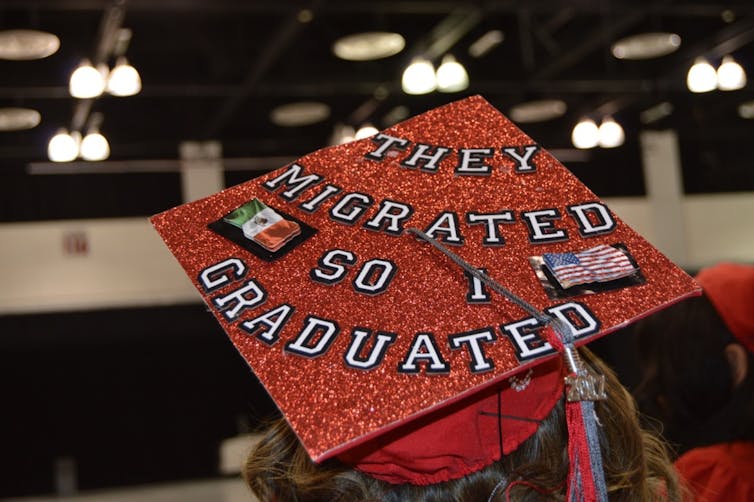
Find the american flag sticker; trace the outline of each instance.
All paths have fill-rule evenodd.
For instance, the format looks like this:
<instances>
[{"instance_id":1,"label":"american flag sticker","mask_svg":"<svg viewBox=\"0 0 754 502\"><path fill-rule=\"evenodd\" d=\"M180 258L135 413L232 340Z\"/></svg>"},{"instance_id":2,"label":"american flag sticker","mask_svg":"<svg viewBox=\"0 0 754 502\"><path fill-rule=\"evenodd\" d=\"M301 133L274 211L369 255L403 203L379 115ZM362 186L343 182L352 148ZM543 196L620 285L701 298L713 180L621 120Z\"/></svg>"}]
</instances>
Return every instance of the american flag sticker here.
<instances>
[{"instance_id":1,"label":"american flag sticker","mask_svg":"<svg viewBox=\"0 0 754 502\"><path fill-rule=\"evenodd\" d=\"M602 244L588 249L559 253L546 253L541 256L530 257L530 262L547 293L552 298L561 298L596 293L645 283L638 266L623 244L606 245Z\"/></svg>"}]
</instances>

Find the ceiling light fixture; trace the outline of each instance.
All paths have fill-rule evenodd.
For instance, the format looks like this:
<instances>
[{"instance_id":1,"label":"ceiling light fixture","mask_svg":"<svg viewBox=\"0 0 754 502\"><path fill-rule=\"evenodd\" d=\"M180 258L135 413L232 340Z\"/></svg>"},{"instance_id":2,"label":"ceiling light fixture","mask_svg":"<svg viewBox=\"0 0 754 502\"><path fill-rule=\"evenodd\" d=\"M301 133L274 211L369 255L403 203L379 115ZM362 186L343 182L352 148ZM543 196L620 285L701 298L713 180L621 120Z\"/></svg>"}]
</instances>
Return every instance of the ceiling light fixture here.
<instances>
[{"instance_id":1,"label":"ceiling light fixture","mask_svg":"<svg viewBox=\"0 0 754 502\"><path fill-rule=\"evenodd\" d=\"M721 64L716 73L717 75L717 87L721 90L727 91L741 89L746 85L747 79L744 69L735 61L731 55L726 55L723 59Z\"/></svg>"},{"instance_id":2,"label":"ceiling light fixture","mask_svg":"<svg viewBox=\"0 0 754 502\"><path fill-rule=\"evenodd\" d=\"M125 57L119 57L114 68L109 74L107 81L107 92L112 95L121 97L126 96L131 96L137 94L141 91L142 85L140 76L137 70L129 64Z\"/></svg>"},{"instance_id":3,"label":"ceiling light fixture","mask_svg":"<svg viewBox=\"0 0 754 502\"><path fill-rule=\"evenodd\" d=\"M363 32L340 38L333 44L332 49L333 53L339 58L351 61L364 61L381 59L392 56L401 52L405 47L405 41L404 37L397 33L387 32Z\"/></svg>"},{"instance_id":4,"label":"ceiling light fixture","mask_svg":"<svg viewBox=\"0 0 754 502\"><path fill-rule=\"evenodd\" d=\"M297 14L297 19L300 23L305 24L306 24L312 21L314 16L313 11L310 9L301 9Z\"/></svg>"},{"instance_id":5,"label":"ceiling light fixture","mask_svg":"<svg viewBox=\"0 0 754 502\"><path fill-rule=\"evenodd\" d=\"M713 90L717 87L717 75L715 69L702 57L696 59L694 64L689 70L687 74L687 87L691 92L700 93L709 92Z\"/></svg>"},{"instance_id":6,"label":"ceiling light fixture","mask_svg":"<svg viewBox=\"0 0 754 502\"><path fill-rule=\"evenodd\" d=\"M103 25L107 27L102 31L95 68L88 59L82 60L79 65L72 73L69 79L69 91L72 97L83 99L91 99L99 97L105 91L114 96L131 96L140 92L142 88L141 78L137 70L129 64L124 55L132 37L132 30L119 27L121 19L112 20L121 7L108 10L109 21ZM78 102L72 122L73 133L69 134L64 130L59 131L48 143L48 156L52 161L62 162L74 160L79 154L84 160L95 161L104 160L110 156L110 146L107 140L98 130L104 116L100 113L90 114L92 102ZM80 131L88 115L87 135L82 140ZM111 72L106 63L111 57L117 62ZM103 40L107 40L107 49L101 51Z\"/></svg>"},{"instance_id":7,"label":"ceiling light fixture","mask_svg":"<svg viewBox=\"0 0 754 502\"><path fill-rule=\"evenodd\" d=\"M96 97L102 94L105 89L106 85L108 71L105 65L101 64L96 68L87 60L83 60L71 75L69 82L69 91L72 97L83 99Z\"/></svg>"},{"instance_id":8,"label":"ceiling light fixture","mask_svg":"<svg viewBox=\"0 0 754 502\"><path fill-rule=\"evenodd\" d=\"M459 92L467 88L469 84L469 78L466 70L452 55L448 54L443 57L442 63L436 73L436 81L437 89L442 92Z\"/></svg>"},{"instance_id":9,"label":"ceiling light fixture","mask_svg":"<svg viewBox=\"0 0 754 502\"><path fill-rule=\"evenodd\" d=\"M41 120L41 114L36 110L28 108L8 107L10 108L0 108L0 131L14 131L31 129L37 126Z\"/></svg>"},{"instance_id":10,"label":"ceiling light fixture","mask_svg":"<svg viewBox=\"0 0 754 502\"><path fill-rule=\"evenodd\" d=\"M732 23L736 19L736 15L735 12L730 9L724 9L720 14L722 21L728 24Z\"/></svg>"},{"instance_id":11,"label":"ceiling light fixture","mask_svg":"<svg viewBox=\"0 0 754 502\"><path fill-rule=\"evenodd\" d=\"M623 145L625 138L625 134L622 126L611 117L605 117L598 129L598 143L601 148L613 148Z\"/></svg>"},{"instance_id":12,"label":"ceiling light fixture","mask_svg":"<svg viewBox=\"0 0 754 502\"><path fill-rule=\"evenodd\" d=\"M641 112L640 115L640 121L644 124L650 124L658 121L672 114L674 108L671 102L664 101Z\"/></svg>"},{"instance_id":13,"label":"ceiling light fixture","mask_svg":"<svg viewBox=\"0 0 754 502\"><path fill-rule=\"evenodd\" d=\"M341 124L343 123L339 123L335 125L329 144L332 145L338 145L342 144L347 143L355 139L355 132L352 126Z\"/></svg>"},{"instance_id":14,"label":"ceiling light fixture","mask_svg":"<svg viewBox=\"0 0 754 502\"><path fill-rule=\"evenodd\" d=\"M66 129L60 129L52 139L48 142L48 158L54 162L69 162L74 160L79 156L83 159L89 161L99 161L107 159L110 154L110 149L108 141L99 131L100 124L102 123L103 117L102 113L93 113L89 118L86 136L82 139L81 133L77 131L73 131L69 134Z\"/></svg>"},{"instance_id":15,"label":"ceiling light fixture","mask_svg":"<svg viewBox=\"0 0 754 502\"><path fill-rule=\"evenodd\" d=\"M371 124L368 123L363 125L356 131L355 136L356 140L367 138L373 136L379 132L378 129Z\"/></svg>"},{"instance_id":16,"label":"ceiling light fixture","mask_svg":"<svg viewBox=\"0 0 754 502\"><path fill-rule=\"evenodd\" d=\"M740 104L738 107L738 114L741 118L746 119L754 119L754 99Z\"/></svg>"},{"instance_id":17,"label":"ceiling light fixture","mask_svg":"<svg viewBox=\"0 0 754 502\"><path fill-rule=\"evenodd\" d=\"M572 142L575 147L581 149L587 149L596 147L599 142L599 130L595 122L590 119L582 119L573 129L571 137Z\"/></svg>"},{"instance_id":18,"label":"ceiling light fixture","mask_svg":"<svg viewBox=\"0 0 754 502\"><path fill-rule=\"evenodd\" d=\"M614 57L618 59L637 60L656 58L675 52L681 46L681 40L680 36L674 33L657 32L634 35L621 39L612 44L611 51Z\"/></svg>"},{"instance_id":19,"label":"ceiling light fixture","mask_svg":"<svg viewBox=\"0 0 754 502\"><path fill-rule=\"evenodd\" d=\"M437 85L435 69L430 61L422 58L416 58L404 71L402 77L402 88L405 93L413 95L418 95L430 93L436 89Z\"/></svg>"},{"instance_id":20,"label":"ceiling light fixture","mask_svg":"<svg viewBox=\"0 0 754 502\"><path fill-rule=\"evenodd\" d=\"M567 107L566 103L562 100L550 99L538 100L521 103L514 106L509 110L509 116L514 122L521 123L531 123L542 122L554 119L560 117L565 114Z\"/></svg>"},{"instance_id":21,"label":"ceiling light fixture","mask_svg":"<svg viewBox=\"0 0 754 502\"><path fill-rule=\"evenodd\" d=\"M410 115L410 111L408 107L403 105L398 105L386 113L383 117L381 122L383 126L388 127L392 126L405 119Z\"/></svg>"},{"instance_id":22,"label":"ceiling light fixture","mask_svg":"<svg viewBox=\"0 0 754 502\"><path fill-rule=\"evenodd\" d=\"M340 130L340 135L338 139L337 144L342 144L350 142L355 139L355 131L353 127L349 126L343 126Z\"/></svg>"},{"instance_id":23,"label":"ceiling light fixture","mask_svg":"<svg viewBox=\"0 0 754 502\"><path fill-rule=\"evenodd\" d=\"M99 161L107 159L110 154L110 148L107 140L98 130L94 129L88 132L81 142L80 149L81 158L88 161Z\"/></svg>"},{"instance_id":24,"label":"ceiling light fixture","mask_svg":"<svg viewBox=\"0 0 754 502\"><path fill-rule=\"evenodd\" d=\"M0 31L0 59L13 60L31 60L42 59L56 53L60 46L60 40L56 35L47 32L32 30L17 29L15 30L4 30Z\"/></svg>"},{"instance_id":25,"label":"ceiling light fixture","mask_svg":"<svg viewBox=\"0 0 754 502\"><path fill-rule=\"evenodd\" d=\"M270 119L273 124L283 127L299 127L314 124L322 121L328 118L331 112L330 107L324 103L317 102L302 101L282 105L273 109L270 114Z\"/></svg>"},{"instance_id":26,"label":"ceiling light fixture","mask_svg":"<svg viewBox=\"0 0 754 502\"><path fill-rule=\"evenodd\" d=\"M72 161L77 157L79 152L80 134L75 131L70 134L64 129L60 129L51 139L48 144L48 159L54 162L68 162Z\"/></svg>"},{"instance_id":27,"label":"ceiling light fixture","mask_svg":"<svg viewBox=\"0 0 754 502\"><path fill-rule=\"evenodd\" d=\"M481 58L504 40L504 33L500 30L492 30L487 32L469 46L468 51L471 56L475 58Z\"/></svg>"}]
</instances>

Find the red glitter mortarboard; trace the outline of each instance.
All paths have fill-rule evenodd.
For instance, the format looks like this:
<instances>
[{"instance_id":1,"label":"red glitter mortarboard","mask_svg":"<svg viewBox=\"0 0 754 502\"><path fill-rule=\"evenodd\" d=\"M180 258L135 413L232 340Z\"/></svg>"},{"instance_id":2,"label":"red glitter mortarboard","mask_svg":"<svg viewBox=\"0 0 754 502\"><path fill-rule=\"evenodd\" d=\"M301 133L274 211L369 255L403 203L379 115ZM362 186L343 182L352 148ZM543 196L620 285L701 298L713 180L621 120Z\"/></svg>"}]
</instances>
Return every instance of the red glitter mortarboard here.
<instances>
[{"instance_id":1,"label":"red glitter mortarboard","mask_svg":"<svg viewBox=\"0 0 754 502\"><path fill-rule=\"evenodd\" d=\"M465 429L482 438L481 444L456 432L452 442L453 416L474 408L476 415L490 413L542 419L563 393L563 366L541 318L522 307L522 303L569 328L578 346L699 291L694 281L631 229L559 162L478 95L427 112L365 139L316 151L287 166L214 195L153 216L153 224L190 277L227 334L260 379L315 462L337 456L384 480L425 484L456 478L481 468L514 449L537 429L530 419L505 423L505 432L482 423ZM517 303L495 293L486 276L523 300ZM362 452L377 437L385 448ZM414 446L435 437L425 454ZM461 269L460 262L469 263L483 274ZM437 251L450 248L458 260Z\"/></svg>"}]
</instances>

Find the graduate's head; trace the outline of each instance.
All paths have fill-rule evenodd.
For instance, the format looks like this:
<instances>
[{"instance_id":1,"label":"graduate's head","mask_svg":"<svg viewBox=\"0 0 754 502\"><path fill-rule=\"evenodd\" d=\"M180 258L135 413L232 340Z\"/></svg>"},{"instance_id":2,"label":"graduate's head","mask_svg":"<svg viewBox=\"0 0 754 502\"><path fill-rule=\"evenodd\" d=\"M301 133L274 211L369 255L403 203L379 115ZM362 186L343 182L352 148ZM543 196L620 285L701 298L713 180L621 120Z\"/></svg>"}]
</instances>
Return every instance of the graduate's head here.
<instances>
[{"instance_id":1,"label":"graduate's head","mask_svg":"<svg viewBox=\"0 0 754 502\"><path fill-rule=\"evenodd\" d=\"M636 393L643 410L663 420L667 437L682 451L694 446L737 439L754 437L754 324L754 266L723 263L700 271L696 278L703 288L704 296L685 300L638 323L637 333L643 370L643 380Z\"/></svg>"},{"instance_id":2,"label":"graduate's head","mask_svg":"<svg viewBox=\"0 0 754 502\"><path fill-rule=\"evenodd\" d=\"M395 502L399 501L562 500L565 493L569 467L567 422L564 397L553 377L563 372L559 360L553 360L531 375L527 382L511 381L478 397L430 416L422 423L396 430L389 438L366 444L348 453L322 463L312 462L292 430L282 418L272 424L247 459L243 474L252 491L262 500L291 501L330 500ZM599 432L607 487L611 500L652 500L664 493L670 501L678 499L675 476L662 443L653 435L640 428L633 399L601 360L585 349L579 349L584 361L591 370L605 375L608 399L598 403L595 409L601 425ZM514 411L521 402L501 403L523 385L521 392L551 394L539 417L500 417ZM518 441L503 447L498 437L503 434L518 436Z\"/></svg>"},{"instance_id":3,"label":"graduate's head","mask_svg":"<svg viewBox=\"0 0 754 502\"><path fill-rule=\"evenodd\" d=\"M710 301L730 332L745 349L754 354L754 266L730 263L721 263L712 267L702 269L695 278L702 286L704 294Z\"/></svg>"}]
</instances>

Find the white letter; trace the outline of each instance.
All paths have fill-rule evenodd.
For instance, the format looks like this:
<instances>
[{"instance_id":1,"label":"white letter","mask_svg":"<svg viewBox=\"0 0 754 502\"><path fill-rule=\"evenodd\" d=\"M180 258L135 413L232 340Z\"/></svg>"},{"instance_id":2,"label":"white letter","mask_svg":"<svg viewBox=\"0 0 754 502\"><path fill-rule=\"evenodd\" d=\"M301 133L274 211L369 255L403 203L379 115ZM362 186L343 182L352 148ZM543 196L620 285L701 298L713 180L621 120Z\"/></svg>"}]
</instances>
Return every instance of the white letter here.
<instances>
[{"instance_id":1,"label":"white letter","mask_svg":"<svg viewBox=\"0 0 754 502\"><path fill-rule=\"evenodd\" d=\"M492 148L475 148L471 149L459 149L459 162L454 172L459 175L489 175L491 168L489 165L484 164L484 159L492 156L494 152Z\"/></svg>"},{"instance_id":2,"label":"white letter","mask_svg":"<svg viewBox=\"0 0 754 502\"><path fill-rule=\"evenodd\" d=\"M475 304L490 303L490 296L480 279L467 271L463 272L469 282L469 288L466 295L466 301L470 304ZM487 270L481 267L479 271L486 274Z\"/></svg>"},{"instance_id":3,"label":"white letter","mask_svg":"<svg viewBox=\"0 0 754 502\"><path fill-rule=\"evenodd\" d=\"M356 256L351 252L346 250L334 249L326 252L318 261L318 268L315 268L310 271L310 278L315 281L330 285L334 284L340 281L345 277L347 270L340 262L350 266L356 263Z\"/></svg>"},{"instance_id":4,"label":"white letter","mask_svg":"<svg viewBox=\"0 0 754 502\"><path fill-rule=\"evenodd\" d=\"M359 355L362 350L367 338L371 336L371 331L363 328L354 328L351 334L352 340L344 359L347 365L354 368L362 370L369 370L378 366L383 360L388 347L394 342L397 336L391 333L378 332L376 340L368 358L364 358Z\"/></svg>"},{"instance_id":5,"label":"white letter","mask_svg":"<svg viewBox=\"0 0 754 502\"><path fill-rule=\"evenodd\" d=\"M429 236L435 239L438 239L434 234L438 232L444 235L439 240L447 244L454 245L459 245L463 244L463 239L458 232L458 222L457 215L452 212L443 212L430 225L424 232Z\"/></svg>"},{"instance_id":6,"label":"white letter","mask_svg":"<svg viewBox=\"0 0 754 502\"><path fill-rule=\"evenodd\" d=\"M469 349L469 353L472 359L469 366L473 373L477 373L487 371L493 369L494 365L491 360L486 358L480 342L493 342L496 338L493 332L488 329L479 330L467 333L462 333L449 336L450 345L452 349L457 349L465 344Z\"/></svg>"},{"instance_id":7,"label":"white letter","mask_svg":"<svg viewBox=\"0 0 754 502\"><path fill-rule=\"evenodd\" d=\"M505 244L505 240L499 235L498 228L498 224L503 223L514 223L514 217L512 211L501 211L503 212L490 214L476 213L471 212L466 214L467 222L471 225L481 223L486 223L486 235L483 241L483 245L488 246L501 246Z\"/></svg>"},{"instance_id":8,"label":"white letter","mask_svg":"<svg viewBox=\"0 0 754 502\"><path fill-rule=\"evenodd\" d=\"M303 190L311 185L319 183L323 178L316 174L311 174L299 178L299 174L303 168L294 162L287 170L273 179L269 180L261 185L268 190L274 191L283 180L290 179L284 183L286 187L292 187L287 191L282 193L281 197L287 200L293 200L298 197Z\"/></svg>"},{"instance_id":9,"label":"white letter","mask_svg":"<svg viewBox=\"0 0 754 502\"><path fill-rule=\"evenodd\" d=\"M416 168L420 160L424 161L420 167L422 171L431 172L435 172L439 169L437 165L450 151L450 149L442 146L437 146L435 152L429 154L425 153L433 147L431 145L421 144L417 144L414 150L409 157L401 163L402 166L410 168Z\"/></svg>"},{"instance_id":10,"label":"white letter","mask_svg":"<svg viewBox=\"0 0 754 502\"><path fill-rule=\"evenodd\" d=\"M252 279L248 281L245 285L238 289L233 291L225 296L213 298L213 302L218 309L223 310L230 302L235 302L233 308L224 312L225 317L229 320L233 320L243 309L252 308L262 304L266 299L267 295L263 288ZM244 295L250 292L254 294L250 299Z\"/></svg>"},{"instance_id":11,"label":"white letter","mask_svg":"<svg viewBox=\"0 0 754 502\"><path fill-rule=\"evenodd\" d=\"M503 152L516 160L517 164L515 170L521 173L536 171L536 165L528 163L530 158L539 150L539 146L534 145L523 146L524 152L523 156L518 153L518 147L503 148Z\"/></svg>"},{"instance_id":12,"label":"white letter","mask_svg":"<svg viewBox=\"0 0 754 502\"><path fill-rule=\"evenodd\" d=\"M542 209L544 210L523 212L521 216L525 218L525 222L529 228L529 239L531 243L536 244L546 242L558 241L567 239L567 231L560 229L556 229L550 220L560 218L560 213L555 209Z\"/></svg>"},{"instance_id":13,"label":"white letter","mask_svg":"<svg viewBox=\"0 0 754 502\"><path fill-rule=\"evenodd\" d=\"M334 185L328 184L313 198L303 203L298 206L303 210L309 212L313 212L327 199L338 193L341 189Z\"/></svg>"},{"instance_id":14,"label":"white letter","mask_svg":"<svg viewBox=\"0 0 754 502\"><path fill-rule=\"evenodd\" d=\"M376 215L364 224L364 227L373 230L381 231L393 235L400 235L403 229L402 222L409 218L413 212L413 208L409 205L385 199L381 202L381 206ZM389 225L384 225L383 220L389 220ZM396 213L393 212L394 208L398 210Z\"/></svg>"},{"instance_id":15,"label":"white letter","mask_svg":"<svg viewBox=\"0 0 754 502\"><path fill-rule=\"evenodd\" d=\"M568 206L568 210L573 216L579 226L579 230L582 236L586 237L592 235L601 235L613 231L616 226L615 222L606 207L602 204L598 202L594 202L577 205ZM588 213L594 214L598 221L596 225L592 223Z\"/></svg>"},{"instance_id":16,"label":"white letter","mask_svg":"<svg viewBox=\"0 0 754 502\"><path fill-rule=\"evenodd\" d=\"M373 296L385 292L395 273L396 265L390 261L378 259L371 259L364 264L356 278L353 282L353 286L356 291ZM375 268L377 272L377 277L372 277Z\"/></svg>"},{"instance_id":17,"label":"white letter","mask_svg":"<svg viewBox=\"0 0 754 502\"><path fill-rule=\"evenodd\" d=\"M330 211L330 216L337 221L348 224L352 224L373 202L372 198L368 195L355 192L345 195ZM343 211L350 205L352 200L360 200L362 204L354 203L352 207L351 205L348 213Z\"/></svg>"},{"instance_id":18,"label":"white letter","mask_svg":"<svg viewBox=\"0 0 754 502\"><path fill-rule=\"evenodd\" d=\"M519 360L525 360L540 355L552 352L554 350L550 344L544 341L538 336L536 332L541 326L539 322L533 318L528 318L520 321L504 325L502 327L517 348L518 355L517 356Z\"/></svg>"},{"instance_id":19,"label":"white letter","mask_svg":"<svg viewBox=\"0 0 754 502\"><path fill-rule=\"evenodd\" d=\"M240 324L241 328L262 341L270 345L274 344L279 338L279 332L288 320L293 311L293 307L287 304L282 305L266 312L258 317L245 321ZM266 326L267 330L259 330L260 324Z\"/></svg>"},{"instance_id":20,"label":"white letter","mask_svg":"<svg viewBox=\"0 0 754 502\"><path fill-rule=\"evenodd\" d=\"M365 154L366 158L374 160L383 160L386 152L394 145L401 150L405 149L409 142L408 140L390 136L383 133L379 133L371 138L372 142L378 144L382 143L377 150Z\"/></svg>"},{"instance_id":21,"label":"white letter","mask_svg":"<svg viewBox=\"0 0 754 502\"><path fill-rule=\"evenodd\" d=\"M431 334L427 333L418 333L415 337L405 360L399 365L398 372L409 373L419 373L419 368L416 362L418 360L424 360L430 363L427 369L427 373L439 373L449 371L449 366L442 358Z\"/></svg>"},{"instance_id":22,"label":"white letter","mask_svg":"<svg viewBox=\"0 0 754 502\"><path fill-rule=\"evenodd\" d=\"M296 339L286 345L285 349L290 352L301 355L308 358L314 358L323 355L327 350L333 341L339 331L339 327L335 322L310 316L305 319L305 325ZM319 333L319 339L313 347L309 345Z\"/></svg>"},{"instance_id":23,"label":"white letter","mask_svg":"<svg viewBox=\"0 0 754 502\"><path fill-rule=\"evenodd\" d=\"M205 269L199 274L199 279L206 292L214 290L223 285L227 284L230 280L226 272L232 272L236 279L242 278L246 272L246 266L239 258L229 258ZM218 274L215 278L212 276ZM221 274L217 273L224 272Z\"/></svg>"},{"instance_id":24,"label":"white letter","mask_svg":"<svg viewBox=\"0 0 754 502\"><path fill-rule=\"evenodd\" d=\"M580 338L599 331L599 323L591 312L584 306L577 302L570 302L555 307L547 308L545 311L555 316L568 324L572 327L574 338ZM581 325L580 327L573 323L577 320Z\"/></svg>"}]
</instances>

